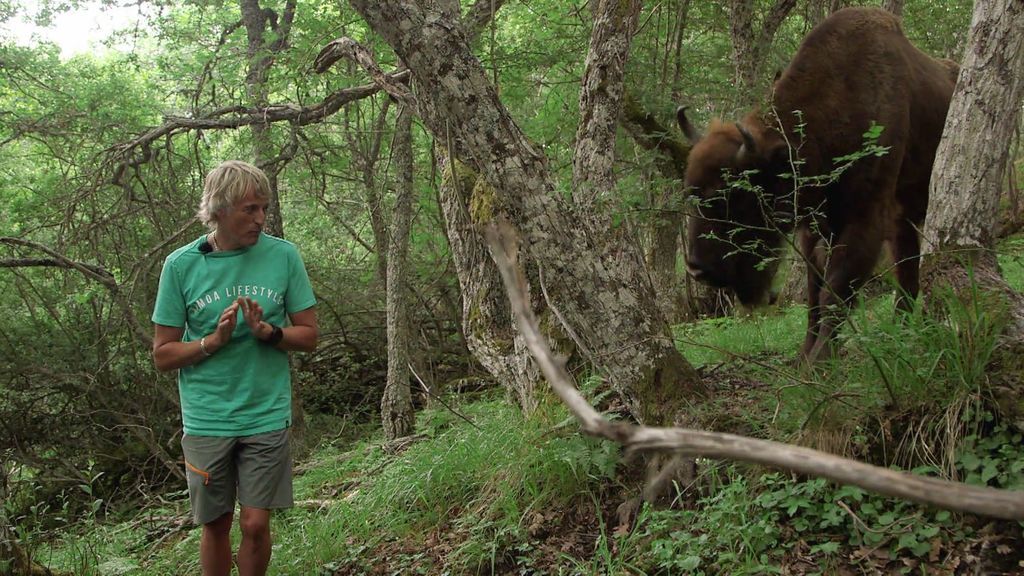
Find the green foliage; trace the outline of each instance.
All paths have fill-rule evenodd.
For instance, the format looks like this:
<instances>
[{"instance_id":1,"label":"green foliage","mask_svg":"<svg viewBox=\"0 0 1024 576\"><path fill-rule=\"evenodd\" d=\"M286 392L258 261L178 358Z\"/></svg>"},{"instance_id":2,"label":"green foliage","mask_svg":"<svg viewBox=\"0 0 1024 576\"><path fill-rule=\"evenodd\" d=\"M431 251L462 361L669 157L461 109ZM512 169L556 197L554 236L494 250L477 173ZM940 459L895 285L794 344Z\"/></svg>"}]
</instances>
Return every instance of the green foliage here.
<instances>
[{"instance_id":1,"label":"green foliage","mask_svg":"<svg viewBox=\"0 0 1024 576\"><path fill-rule=\"evenodd\" d=\"M885 550L890 559L927 559L938 546L950 546L970 536L949 512L928 510L908 502L873 496L856 487L832 485L822 479L796 480L777 473L764 474L754 480L734 466L724 471L727 482L714 495L699 500L696 510L674 511L646 511L641 515L636 533L629 538L646 543L637 552L634 560L650 574L759 574L780 573L780 568L793 554L812 554L822 574L832 573L840 561L840 550ZM872 560L866 557L862 559L868 566Z\"/></svg>"},{"instance_id":2,"label":"green foliage","mask_svg":"<svg viewBox=\"0 0 1024 576\"><path fill-rule=\"evenodd\" d=\"M964 439L956 463L957 468L967 483L1013 490L1024 490L1024 434L1018 429L999 423L990 430L983 434L979 432L968 435ZM993 415L984 412L980 417L986 425L994 423Z\"/></svg>"},{"instance_id":3,"label":"green foliage","mask_svg":"<svg viewBox=\"0 0 1024 576\"><path fill-rule=\"evenodd\" d=\"M587 492L610 478L618 460L617 446L581 437L567 428L552 431L552 421L566 417L562 408L550 404L535 417L523 420L514 407L502 401L486 400L458 407L459 411L475 422L475 426L444 410L427 410L418 415L417 432L422 438L397 455L382 450L378 432L342 452L327 443L304 466L308 471L296 478L296 500L330 499L325 509L310 511L296 508L274 522L276 548L297 552L274 553L281 563L274 562L280 574L310 574L322 569L369 570L376 547L394 548L394 569L403 573L410 568L428 569L435 560L421 555L424 541L439 530L458 535L448 558L442 559L451 569L488 571L497 562L529 562L530 523L552 510L593 499ZM147 560L143 571L159 573L194 564L195 531L187 539Z\"/></svg>"},{"instance_id":4,"label":"green foliage","mask_svg":"<svg viewBox=\"0 0 1024 576\"><path fill-rule=\"evenodd\" d=\"M936 57L943 57L960 61L963 55L974 3L969 0L951 0L947 2L935 2L929 1L907 2L904 8L903 27L909 39L922 50Z\"/></svg>"},{"instance_id":5,"label":"green foliage","mask_svg":"<svg viewBox=\"0 0 1024 576\"><path fill-rule=\"evenodd\" d=\"M911 405L923 398L931 399L938 393L953 393L952 399L975 393L983 383L986 368L998 342L1005 320L982 306L976 299L966 305L951 294L931 294L933 311L926 313L920 308L907 317L894 316L891 311L891 300L886 298L852 317L851 328L843 338L860 362L844 363L845 367L838 367L847 379L856 371L862 373L855 379L872 380L881 379L892 403L897 406Z\"/></svg>"},{"instance_id":6,"label":"green foliage","mask_svg":"<svg viewBox=\"0 0 1024 576\"><path fill-rule=\"evenodd\" d=\"M0 270L4 337L0 343L0 446L18 446L15 469L0 524L14 526L19 543L45 562L81 574L172 574L197 571L198 530L176 525L188 506L178 482L167 492L167 471L138 433L176 460L177 415L172 377L154 375L147 344L133 332L132 319L146 331L161 260L170 250L202 232L192 224L204 172L225 157L251 158L257 137L248 129L175 130L125 156L134 164L117 180L124 145L171 117L193 118L254 104L246 86L248 44L237 3L189 1L164 5L127 54L60 60L56 47L0 45L0 235L36 242L74 261L102 267L119 283L116 292L74 270L35 267ZM340 437L306 458L295 488L303 507L275 517L275 570L283 574L371 571L387 558L394 572L638 573L769 573L801 538L824 564L877 538L893 556L920 558L925 541L970 537L954 517L932 517L915 508L821 484L725 470L722 490L703 498L699 510L643 512L640 538L617 535L603 506L617 496L618 447L578 436L566 412L548 404L526 421L507 403L491 399L459 406L479 428L441 409L418 414L418 441L404 450L385 451L365 420L375 412L384 361L383 290L369 214L378 206L386 226L391 206L390 127L397 108L380 94L347 104L320 123L267 125L266 144L281 160L278 179L286 236L301 248L318 294L325 345L317 356L297 360L299 390L317 426ZM714 374L757 383L707 409L729 410L733 423L771 437L809 439L841 420L850 451L888 463L901 458L879 451L875 421L896 422L919 414L929 442L939 434L939 417L984 413L984 370L999 323L977 310L951 308L943 323L912 315L905 324L891 321L890 300L869 305L845 333L847 357L826 377L799 375L789 366L802 334L805 310L796 307L747 318L719 319L674 329L688 359ZM582 74L590 31L588 15L575 4L547 1L505 4L474 47L516 122L546 156L559 191L568 191ZM677 138L672 111L678 103L692 104L696 116L733 116L741 95L734 81L729 12L725 3L664 2L645 6L627 72L627 89ZM460 298L436 195L433 141L415 131L417 199L410 254L417 348L435 383L466 375L468 362L459 331ZM264 87L272 105L308 107L340 89L371 83L358 67L342 62L326 75L309 74L309 63L327 41L346 34L367 45L386 70L396 66L395 54L345 4L299 1L287 49L277 55ZM658 157L619 131L616 195L602 200L618 230L650 247L651 226L677 207L670 194L679 185L658 167ZM1020 436L1003 422L963 417L968 423L942 442L957 449L934 470L997 486L1019 486ZM911 38L934 54L959 57L971 2L908 1L903 24ZM589 526L585 545L558 550L558 569L545 564L543 539L568 508ZM792 14L766 52L760 82L766 86L808 29L806 14ZM999 256L1011 285L1024 286L1017 244ZM3 245L2 259L40 257L38 250ZM137 503L143 488L146 512L124 521L119 513ZM0 1L0 20L17 7ZM45 4L43 20L63 6Z\"/></svg>"}]
</instances>

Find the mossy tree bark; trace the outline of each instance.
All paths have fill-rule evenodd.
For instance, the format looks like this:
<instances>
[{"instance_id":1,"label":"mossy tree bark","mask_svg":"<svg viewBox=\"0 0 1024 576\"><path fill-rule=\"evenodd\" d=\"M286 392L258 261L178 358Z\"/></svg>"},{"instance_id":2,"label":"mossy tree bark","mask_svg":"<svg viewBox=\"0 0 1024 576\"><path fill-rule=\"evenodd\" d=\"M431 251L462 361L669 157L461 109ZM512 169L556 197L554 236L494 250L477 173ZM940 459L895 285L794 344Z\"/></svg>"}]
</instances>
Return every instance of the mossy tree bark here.
<instances>
[{"instance_id":1,"label":"mossy tree bark","mask_svg":"<svg viewBox=\"0 0 1024 576\"><path fill-rule=\"evenodd\" d=\"M993 360L993 394L1005 416L1024 424L1024 384L1021 377L1024 354L1024 297L1008 287L1002 277L993 251L999 199L1011 136L1020 112L1024 88L1024 5L1018 0L976 0L968 40L968 48L962 63L932 175L928 212L924 232L922 286L928 309L936 312L943 310L940 296L950 289L963 302L978 297L978 303L989 317L1005 320L999 347Z\"/></svg>"},{"instance_id":2,"label":"mossy tree bark","mask_svg":"<svg viewBox=\"0 0 1024 576\"><path fill-rule=\"evenodd\" d=\"M624 397L639 420L663 423L683 411L704 389L695 372L674 347L665 319L655 304L651 282L645 274L637 274L639 258L637 248L621 240L609 242L597 237L560 198L544 155L526 138L500 101L481 64L470 52L468 40L460 25L442 12L409 0L352 0L352 4L410 68L418 89L416 95L420 115L428 129L441 141L450 142L452 154L481 174L495 190L495 216L501 215L516 225L525 240L524 251L537 266L550 304L587 358Z\"/></svg>"},{"instance_id":3,"label":"mossy tree bark","mask_svg":"<svg viewBox=\"0 0 1024 576\"><path fill-rule=\"evenodd\" d=\"M492 260L481 232L483 224L493 213L495 191L479 174L452 156L445 136L436 142L436 161L441 180L438 194L454 268L459 282L462 305L461 327L468 348L475 359L498 384L503 385L525 414L533 413L538 404L536 393L540 375L515 325L511 310L505 297L501 278ZM470 42L479 36L492 21L505 0L478 0L467 12L461 23Z\"/></svg>"},{"instance_id":4,"label":"mossy tree bark","mask_svg":"<svg viewBox=\"0 0 1024 576\"><path fill-rule=\"evenodd\" d=\"M438 164L442 179L439 195L449 244L462 295L462 329L470 352L492 377L509 391L526 415L537 407L536 389L540 382L540 375L526 348L521 335L516 329L513 316L503 289L500 275L489 255L487 244L480 232L483 224L478 218L489 218L489 206L493 204L495 192L486 181L471 169L449 155L446 148L440 148Z\"/></svg>"}]
</instances>

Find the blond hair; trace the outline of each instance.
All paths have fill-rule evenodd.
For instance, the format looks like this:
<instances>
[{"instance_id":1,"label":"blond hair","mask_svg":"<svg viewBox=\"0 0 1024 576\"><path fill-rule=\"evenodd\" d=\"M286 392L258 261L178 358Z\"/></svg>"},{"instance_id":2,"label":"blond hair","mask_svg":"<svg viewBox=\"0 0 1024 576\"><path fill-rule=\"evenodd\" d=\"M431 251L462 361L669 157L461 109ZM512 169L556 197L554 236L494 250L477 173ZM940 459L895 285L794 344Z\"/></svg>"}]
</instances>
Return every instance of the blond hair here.
<instances>
[{"instance_id":1,"label":"blond hair","mask_svg":"<svg viewBox=\"0 0 1024 576\"><path fill-rule=\"evenodd\" d=\"M262 170L247 162L235 160L230 160L222 163L209 172L205 178L202 198L197 215L201 222L212 230L216 230L215 214L231 207L245 196L251 190L261 199L269 198L271 190L269 179Z\"/></svg>"}]
</instances>

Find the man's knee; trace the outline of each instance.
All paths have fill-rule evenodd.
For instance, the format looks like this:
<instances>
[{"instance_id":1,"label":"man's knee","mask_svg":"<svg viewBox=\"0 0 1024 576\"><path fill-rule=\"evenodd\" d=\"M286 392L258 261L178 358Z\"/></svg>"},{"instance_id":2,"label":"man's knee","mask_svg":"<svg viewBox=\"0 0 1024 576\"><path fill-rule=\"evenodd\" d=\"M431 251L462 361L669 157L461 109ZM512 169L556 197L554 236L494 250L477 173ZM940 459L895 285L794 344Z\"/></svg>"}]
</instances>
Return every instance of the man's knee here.
<instances>
[{"instance_id":1,"label":"man's knee","mask_svg":"<svg viewBox=\"0 0 1024 576\"><path fill-rule=\"evenodd\" d=\"M243 508L239 523L241 531L244 537L248 538L261 539L269 537L270 529L270 511L268 510Z\"/></svg>"}]
</instances>

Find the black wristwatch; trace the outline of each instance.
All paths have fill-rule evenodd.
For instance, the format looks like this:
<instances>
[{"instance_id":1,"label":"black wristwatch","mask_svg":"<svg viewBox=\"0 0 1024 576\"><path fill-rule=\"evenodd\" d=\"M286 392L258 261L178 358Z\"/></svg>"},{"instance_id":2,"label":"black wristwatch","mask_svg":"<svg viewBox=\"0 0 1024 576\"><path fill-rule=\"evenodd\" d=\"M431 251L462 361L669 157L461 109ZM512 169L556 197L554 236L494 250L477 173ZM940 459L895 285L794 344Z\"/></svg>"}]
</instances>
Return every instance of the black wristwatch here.
<instances>
[{"instance_id":1,"label":"black wristwatch","mask_svg":"<svg viewBox=\"0 0 1024 576\"><path fill-rule=\"evenodd\" d=\"M276 346L283 338L283 331L281 327L272 325L272 332L270 336L266 339L261 340L262 343L272 346Z\"/></svg>"}]
</instances>

